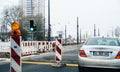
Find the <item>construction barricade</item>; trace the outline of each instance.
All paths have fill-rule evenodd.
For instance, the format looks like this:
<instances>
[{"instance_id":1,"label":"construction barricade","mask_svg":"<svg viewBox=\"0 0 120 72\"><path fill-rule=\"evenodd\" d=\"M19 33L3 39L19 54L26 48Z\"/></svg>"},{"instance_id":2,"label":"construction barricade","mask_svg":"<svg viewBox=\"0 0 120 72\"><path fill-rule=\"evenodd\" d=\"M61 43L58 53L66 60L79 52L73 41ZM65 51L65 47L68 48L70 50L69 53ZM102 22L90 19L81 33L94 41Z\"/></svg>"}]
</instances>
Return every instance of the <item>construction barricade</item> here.
<instances>
[{"instance_id":1,"label":"construction barricade","mask_svg":"<svg viewBox=\"0 0 120 72\"><path fill-rule=\"evenodd\" d=\"M52 51L55 49L55 41L21 41L20 45L21 43L21 50L22 56L26 56L33 55L37 53L47 52ZM2 57L4 56L2 55L6 56L10 55L10 42L4 42L6 43L1 43L0 46L0 55L1 55L3 56L0 56L1 57Z\"/></svg>"},{"instance_id":2,"label":"construction barricade","mask_svg":"<svg viewBox=\"0 0 120 72\"><path fill-rule=\"evenodd\" d=\"M39 41L37 42L38 50L39 53L44 52L51 51L52 49L52 42L44 41Z\"/></svg>"},{"instance_id":3,"label":"construction barricade","mask_svg":"<svg viewBox=\"0 0 120 72\"><path fill-rule=\"evenodd\" d=\"M56 63L52 64L52 66L57 67L62 67L66 65L63 63L62 62L62 40L63 39L59 38L56 40L55 47L55 59Z\"/></svg>"},{"instance_id":4,"label":"construction barricade","mask_svg":"<svg viewBox=\"0 0 120 72\"><path fill-rule=\"evenodd\" d=\"M38 49L36 45L36 41L23 41L22 43L21 41L22 54L23 56L27 56L32 55L37 53Z\"/></svg>"},{"instance_id":5,"label":"construction barricade","mask_svg":"<svg viewBox=\"0 0 120 72\"><path fill-rule=\"evenodd\" d=\"M10 58L10 42L1 42L0 45L1 43L0 48L0 58Z\"/></svg>"}]
</instances>

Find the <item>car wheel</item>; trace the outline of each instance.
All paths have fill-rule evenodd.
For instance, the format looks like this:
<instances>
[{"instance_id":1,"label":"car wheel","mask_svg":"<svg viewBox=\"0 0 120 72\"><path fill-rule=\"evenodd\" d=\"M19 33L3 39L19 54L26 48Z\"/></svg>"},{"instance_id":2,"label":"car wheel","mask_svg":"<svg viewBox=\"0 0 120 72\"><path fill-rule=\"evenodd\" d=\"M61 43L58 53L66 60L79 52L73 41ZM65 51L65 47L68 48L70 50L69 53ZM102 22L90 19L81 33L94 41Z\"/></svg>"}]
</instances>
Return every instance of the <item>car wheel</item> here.
<instances>
[{"instance_id":1,"label":"car wheel","mask_svg":"<svg viewBox=\"0 0 120 72\"><path fill-rule=\"evenodd\" d=\"M85 72L84 67L78 66L78 68L79 72Z\"/></svg>"},{"instance_id":2,"label":"car wheel","mask_svg":"<svg viewBox=\"0 0 120 72\"><path fill-rule=\"evenodd\" d=\"M79 72L90 72L90 70L88 68L79 66L78 67Z\"/></svg>"}]
</instances>

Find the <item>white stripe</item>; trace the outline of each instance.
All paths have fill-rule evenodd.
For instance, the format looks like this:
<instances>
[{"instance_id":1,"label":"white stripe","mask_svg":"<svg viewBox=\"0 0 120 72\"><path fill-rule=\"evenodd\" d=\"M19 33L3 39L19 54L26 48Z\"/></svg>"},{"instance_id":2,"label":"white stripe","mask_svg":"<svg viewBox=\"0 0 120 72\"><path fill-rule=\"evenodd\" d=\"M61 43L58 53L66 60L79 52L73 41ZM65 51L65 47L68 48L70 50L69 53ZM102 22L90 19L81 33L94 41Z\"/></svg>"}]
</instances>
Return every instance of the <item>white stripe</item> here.
<instances>
[{"instance_id":1,"label":"white stripe","mask_svg":"<svg viewBox=\"0 0 120 72\"><path fill-rule=\"evenodd\" d=\"M16 63L12 57L11 58L11 67L17 72L21 72L21 64L20 66Z\"/></svg>"},{"instance_id":2,"label":"white stripe","mask_svg":"<svg viewBox=\"0 0 120 72\"><path fill-rule=\"evenodd\" d=\"M14 51L15 51L18 56L21 56L21 50L19 45L18 47L18 45L11 37L11 46ZM15 45L17 48L14 48Z\"/></svg>"},{"instance_id":3,"label":"white stripe","mask_svg":"<svg viewBox=\"0 0 120 72\"><path fill-rule=\"evenodd\" d=\"M61 44L57 41L56 40L56 44L61 50L62 48L62 44Z\"/></svg>"},{"instance_id":4,"label":"white stripe","mask_svg":"<svg viewBox=\"0 0 120 72\"><path fill-rule=\"evenodd\" d=\"M56 55L60 60L61 61L62 60L62 56L56 51Z\"/></svg>"}]
</instances>

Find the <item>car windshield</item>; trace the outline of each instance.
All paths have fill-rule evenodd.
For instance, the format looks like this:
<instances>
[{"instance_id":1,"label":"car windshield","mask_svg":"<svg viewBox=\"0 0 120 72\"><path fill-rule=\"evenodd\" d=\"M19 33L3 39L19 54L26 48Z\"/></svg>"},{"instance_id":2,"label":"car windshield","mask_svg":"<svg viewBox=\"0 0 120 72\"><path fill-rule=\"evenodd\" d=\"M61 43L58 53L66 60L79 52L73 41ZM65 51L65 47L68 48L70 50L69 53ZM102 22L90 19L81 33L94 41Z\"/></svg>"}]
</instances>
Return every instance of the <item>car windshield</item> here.
<instances>
[{"instance_id":1,"label":"car windshield","mask_svg":"<svg viewBox=\"0 0 120 72\"><path fill-rule=\"evenodd\" d=\"M102 45L115 46L119 46L119 42L117 38L90 38L86 43L85 45Z\"/></svg>"}]
</instances>

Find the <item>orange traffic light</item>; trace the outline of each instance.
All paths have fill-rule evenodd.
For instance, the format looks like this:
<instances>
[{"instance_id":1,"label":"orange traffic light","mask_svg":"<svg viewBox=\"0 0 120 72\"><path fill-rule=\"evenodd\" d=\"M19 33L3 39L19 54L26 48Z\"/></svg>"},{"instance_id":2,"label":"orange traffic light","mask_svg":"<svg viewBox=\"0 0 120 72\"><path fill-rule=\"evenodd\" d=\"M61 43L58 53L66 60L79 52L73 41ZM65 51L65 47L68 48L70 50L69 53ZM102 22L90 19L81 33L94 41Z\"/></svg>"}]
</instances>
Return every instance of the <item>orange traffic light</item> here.
<instances>
[{"instance_id":1,"label":"orange traffic light","mask_svg":"<svg viewBox=\"0 0 120 72\"><path fill-rule=\"evenodd\" d=\"M17 22L13 22L11 26L12 31L11 32L11 36L20 36L21 35L20 28L20 24Z\"/></svg>"}]
</instances>

